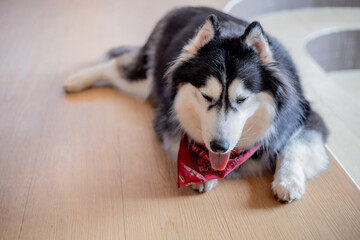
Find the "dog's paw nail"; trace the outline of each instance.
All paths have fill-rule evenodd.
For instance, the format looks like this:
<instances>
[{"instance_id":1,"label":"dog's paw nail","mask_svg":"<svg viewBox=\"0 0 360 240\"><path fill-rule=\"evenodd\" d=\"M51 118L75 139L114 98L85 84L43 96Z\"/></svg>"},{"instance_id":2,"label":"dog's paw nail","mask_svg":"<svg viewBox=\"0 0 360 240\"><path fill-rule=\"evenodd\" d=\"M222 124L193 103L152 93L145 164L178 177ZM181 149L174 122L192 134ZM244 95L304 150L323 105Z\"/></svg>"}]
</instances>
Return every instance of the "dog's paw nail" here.
<instances>
[{"instance_id":1,"label":"dog's paw nail","mask_svg":"<svg viewBox=\"0 0 360 240\"><path fill-rule=\"evenodd\" d=\"M292 179L293 180L281 181L275 180L272 184L272 188L275 198L280 202L286 203L290 203L295 200L297 200L301 198L305 192L305 182Z\"/></svg>"}]
</instances>

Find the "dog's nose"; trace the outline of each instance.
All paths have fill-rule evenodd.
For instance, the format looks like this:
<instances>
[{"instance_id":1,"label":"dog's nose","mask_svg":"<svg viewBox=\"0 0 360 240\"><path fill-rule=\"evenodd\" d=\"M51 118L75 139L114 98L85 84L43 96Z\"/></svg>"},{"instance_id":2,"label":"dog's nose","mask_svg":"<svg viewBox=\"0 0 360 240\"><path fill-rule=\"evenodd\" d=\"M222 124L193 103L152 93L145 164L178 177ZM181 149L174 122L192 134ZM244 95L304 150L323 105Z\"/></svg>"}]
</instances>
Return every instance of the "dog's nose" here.
<instances>
[{"instance_id":1,"label":"dog's nose","mask_svg":"<svg viewBox=\"0 0 360 240\"><path fill-rule=\"evenodd\" d=\"M219 153L223 153L227 151L229 147L229 143L227 141L219 140L214 140L210 142L210 147L213 152Z\"/></svg>"}]
</instances>

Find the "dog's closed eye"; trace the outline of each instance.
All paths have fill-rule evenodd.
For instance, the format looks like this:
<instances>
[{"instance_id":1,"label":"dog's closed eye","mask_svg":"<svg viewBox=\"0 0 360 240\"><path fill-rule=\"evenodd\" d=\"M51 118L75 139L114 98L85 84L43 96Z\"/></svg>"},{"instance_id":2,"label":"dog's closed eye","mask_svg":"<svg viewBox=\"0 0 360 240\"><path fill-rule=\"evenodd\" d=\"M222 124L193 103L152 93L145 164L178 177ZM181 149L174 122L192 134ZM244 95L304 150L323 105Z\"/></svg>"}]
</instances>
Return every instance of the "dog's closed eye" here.
<instances>
[{"instance_id":1,"label":"dog's closed eye","mask_svg":"<svg viewBox=\"0 0 360 240\"><path fill-rule=\"evenodd\" d=\"M206 101L207 100L209 103L213 102L213 98L203 93L202 94L202 95Z\"/></svg>"},{"instance_id":2,"label":"dog's closed eye","mask_svg":"<svg viewBox=\"0 0 360 240\"><path fill-rule=\"evenodd\" d=\"M236 99L236 103L239 104L243 103L246 99L247 101L247 97L239 97Z\"/></svg>"}]
</instances>

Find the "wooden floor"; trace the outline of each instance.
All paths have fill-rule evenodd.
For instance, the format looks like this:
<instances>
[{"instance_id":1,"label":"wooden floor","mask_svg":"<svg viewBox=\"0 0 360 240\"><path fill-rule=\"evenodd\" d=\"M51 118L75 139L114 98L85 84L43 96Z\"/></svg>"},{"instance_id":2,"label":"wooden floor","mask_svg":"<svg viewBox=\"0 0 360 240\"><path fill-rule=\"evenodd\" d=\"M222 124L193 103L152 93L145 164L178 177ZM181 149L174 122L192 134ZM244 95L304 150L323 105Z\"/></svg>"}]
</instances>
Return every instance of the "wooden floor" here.
<instances>
[{"instance_id":1,"label":"wooden floor","mask_svg":"<svg viewBox=\"0 0 360 240\"><path fill-rule=\"evenodd\" d=\"M166 157L152 129L153 110L150 105L130 98L107 87L94 88L78 94L65 95L62 86L64 79L71 73L96 61L107 48L124 44L142 44L157 19L176 4L175 0L133 1L72 1L68 0L48 1L21 1L2 0L0 4L0 202L0 239L251 239L360 239L360 192L333 159L330 170L308 184L308 190L302 200L286 205L278 203L272 196L270 189L271 176L257 179L224 180L216 189L206 194L197 194L189 189L176 189L176 166ZM221 10L227 1L210 0L205 3ZM194 1L182 1L186 5ZM195 1L198 6L201 1Z\"/></svg>"}]
</instances>

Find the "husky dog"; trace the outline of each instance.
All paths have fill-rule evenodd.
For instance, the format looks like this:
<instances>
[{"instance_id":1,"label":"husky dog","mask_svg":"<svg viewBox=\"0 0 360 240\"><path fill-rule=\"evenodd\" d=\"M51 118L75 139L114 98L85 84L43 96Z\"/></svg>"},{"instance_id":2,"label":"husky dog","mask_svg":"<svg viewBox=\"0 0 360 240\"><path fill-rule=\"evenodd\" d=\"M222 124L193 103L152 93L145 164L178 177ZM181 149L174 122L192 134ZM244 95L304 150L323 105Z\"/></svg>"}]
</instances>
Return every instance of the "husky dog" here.
<instances>
[{"instance_id":1,"label":"husky dog","mask_svg":"<svg viewBox=\"0 0 360 240\"><path fill-rule=\"evenodd\" d=\"M122 47L110 51L108 61L82 71L68 78L65 83L66 92L75 92L83 90L100 81L107 81L125 93L143 100L151 98L155 108L154 128L159 138L163 140L163 146L172 158L176 159L182 134L186 135L195 142L205 144L209 152L211 165L215 168L219 164L226 163L232 150L247 149L262 143L261 147L248 161L232 172L230 177L256 175L268 172L275 172L272 187L273 193L280 201L289 202L301 198L305 192L307 179L311 179L327 168L329 161L324 146L328 133L326 126L318 114L312 110L309 102L305 99L300 81L295 67L290 57L278 41L266 33L258 22L249 23L213 9L188 7L174 10L159 21L143 47ZM217 185L218 179L193 185L194 189L200 192L207 192Z\"/></svg>"}]
</instances>

